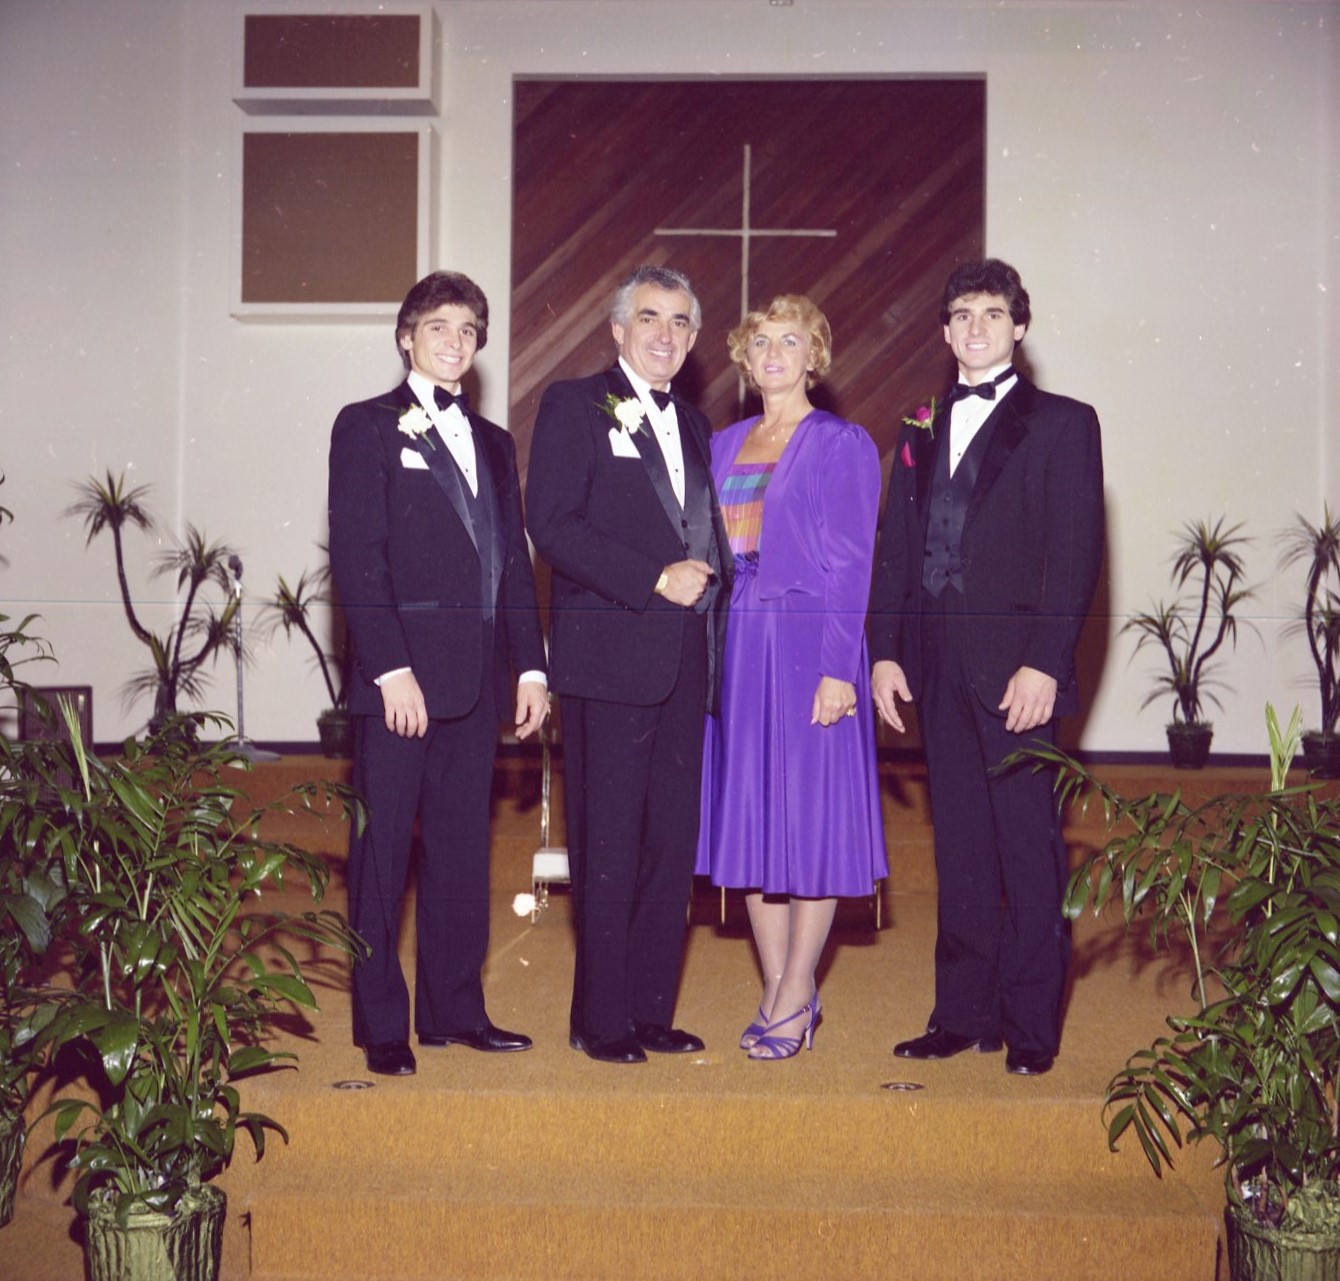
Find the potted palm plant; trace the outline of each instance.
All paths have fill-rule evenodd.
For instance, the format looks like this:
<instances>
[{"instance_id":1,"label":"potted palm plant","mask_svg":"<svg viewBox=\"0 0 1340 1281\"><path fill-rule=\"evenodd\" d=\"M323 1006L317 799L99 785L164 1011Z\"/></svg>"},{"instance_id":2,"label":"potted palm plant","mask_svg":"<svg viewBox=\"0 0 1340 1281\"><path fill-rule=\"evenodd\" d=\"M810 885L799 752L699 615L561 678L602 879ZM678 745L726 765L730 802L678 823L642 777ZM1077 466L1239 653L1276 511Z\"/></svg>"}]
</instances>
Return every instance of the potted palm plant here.
<instances>
[{"instance_id":1,"label":"potted palm plant","mask_svg":"<svg viewBox=\"0 0 1340 1281\"><path fill-rule=\"evenodd\" d=\"M1314 526L1299 514L1296 524L1281 535L1283 549L1280 560L1281 569L1302 562L1307 570L1303 610L1291 629L1304 631L1317 674L1321 708L1321 728L1303 733L1304 762L1315 777L1340 778L1340 734L1336 733L1340 714L1340 682L1337 671L1337 660L1340 655L1340 596L1335 587L1340 584L1340 517L1334 516L1325 504L1321 523Z\"/></svg>"},{"instance_id":2,"label":"potted palm plant","mask_svg":"<svg viewBox=\"0 0 1340 1281\"><path fill-rule=\"evenodd\" d=\"M48 786L57 769L39 758L54 755L48 745L12 745L5 739L0 757L0 946L0 1227L12 1218L26 1135L24 1116L32 1081L46 1061L40 1036L56 1014L66 994L46 981L44 965L67 892L59 862L40 852L21 814L32 810L24 803L36 789Z\"/></svg>"},{"instance_id":3,"label":"potted palm plant","mask_svg":"<svg viewBox=\"0 0 1340 1281\"><path fill-rule=\"evenodd\" d=\"M280 628L290 639L296 631L313 649L331 704L318 717L318 733L323 752L328 757L348 757L352 755L352 723L347 707L349 653L345 634L334 621L330 591L330 572L328 563L312 574L304 570L293 587L281 574L277 579L275 593L264 605L271 635ZM334 631L334 648L328 652L317 635L318 610L331 614Z\"/></svg>"},{"instance_id":4,"label":"potted palm plant","mask_svg":"<svg viewBox=\"0 0 1340 1281\"><path fill-rule=\"evenodd\" d=\"M57 789L64 776L59 751L48 744L17 742L0 733L0 1227L11 1219L26 1139L25 1112L33 1079L45 1062L37 1037L50 1022L64 995L46 982L44 966L66 896L62 862L43 846L39 799ZM7 704L31 689L15 670L25 664L53 659L47 642L28 631L36 615L18 619L0 613L0 695ZM0 505L0 524L13 518L9 510Z\"/></svg>"},{"instance_id":5,"label":"potted palm plant","mask_svg":"<svg viewBox=\"0 0 1340 1281\"><path fill-rule=\"evenodd\" d=\"M35 1039L54 1014L58 995L45 984L41 968L65 894L61 862L43 854L34 826L36 810L32 803L41 789L54 786L57 772L51 749L46 744L22 744L0 735L0 1227L11 1219L26 1136L24 1113L33 1076L43 1063ZM17 663L50 657L43 642L27 633L32 616L16 622L0 614L0 688L11 695L24 687L13 671Z\"/></svg>"},{"instance_id":6,"label":"potted palm plant","mask_svg":"<svg viewBox=\"0 0 1340 1281\"><path fill-rule=\"evenodd\" d=\"M1271 776L1268 788L1228 793L1191 806L1177 793L1123 798L1060 751L1041 747L1026 754L1058 773L1058 791L1066 802L1100 800L1112 834L1106 845L1072 876L1065 906L1071 916L1118 901L1127 923L1146 918L1155 947L1186 947L1194 964L1193 1012L1167 1018L1168 1033L1134 1054L1107 1085L1108 1143L1133 1134L1157 1174L1184 1142L1210 1141L1218 1147L1225 1176L1232 1281L1340 1276L1340 949L1340 796L1286 783L1301 734L1298 710L1283 733L1268 706Z\"/></svg>"},{"instance_id":7,"label":"potted palm plant","mask_svg":"<svg viewBox=\"0 0 1340 1281\"><path fill-rule=\"evenodd\" d=\"M177 620L163 633L156 633L142 622L134 607L126 574L123 531L128 526L151 532L156 524L146 504L150 486L127 486L124 475L114 476L109 470L101 481L94 476L78 486L80 497L64 514L83 519L87 545L106 529L113 537L117 581L125 615L134 637L149 650L152 665L128 680L124 692L129 700L151 692L155 701L149 729L156 730L178 710L178 697L198 698L203 690L204 666L232 644L231 626L241 598L234 590L228 567L235 550L223 543L209 543L201 531L189 524L183 541L159 557L154 573L175 576L177 592L183 595ZM223 595L218 605L203 594L211 584ZM190 720L181 720L178 727L190 726Z\"/></svg>"},{"instance_id":8,"label":"potted palm plant","mask_svg":"<svg viewBox=\"0 0 1340 1281\"><path fill-rule=\"evenodd\" d=\"M0 943L0 1228L13 1218L18 1181L26 1139L24 1112L28 1098L30 1078L38 1065L28 1052L32 1039L28 1034L29 996L22 984L22 964L21 942L26 938L8 901L12 893L5 875L5 889L0 890L0 930L5 931Z\"/></svg>"},{"instance_id":9,"label":"potted palm plant","mask_svg":"<svg viewBox=\"0 0 1340 1281\"><path fill-rule=\"evenodd\" d=\"M1171 602L1156 601L1151 611L1132 616L1121 629L1137 634L1136 652L1148 645L1160 650L1168 668L1155 677L1155 687L1141 705L1147 706L1166 693L1173 696L1173 716L1166 729L1172 762L1177 768L1200 768L1206 763L1213 733L1213 725L1204 719L1204 703L1220 704L1211 691L1215 664L1226 642L1235 646L1237 634L1236 608L1254 592L1240 584L1245 570L1239 549L1250 541L1239 534L1241 524L1225 529L1222 517L1213 521L1187 522L1180 534L1170 578L1178 594Z\"/></svg>"},{"instance_id":10,"label":"potted palm plant","mask_svg":"<svg viewBox=\"0 0 1340 1281\"><path fill-rule=\"evenodd\" d=\"M63 1070L83 1073L94 1097L61 1096L50 1106L56 1137L77 1177L72 1199L86 1221L86 1252L92 1281L212 1276L217 1272L224 1208L223 1194L209 1182L232 1160L237 1133L245 1131L262 1156L267 1130L288 1137L276 1120L245 1108L238 1081L296 1058L267 1044L277 1017L289 1009L317 1004L303 962L326 948L352 954L360 944L340 914L316 906L294 913L273 905L277 894L297 892L319 905L329 876L323 860L291 844L262 839L260 820L271 812L323 814L332 796L348 813L350 791L333 784L299 784L274 802L254 807L233 781L249 761L226 743L203 744L171 722L143 743L127 740L120 758L101 760L88 754L71 716L69 752L77 786L43 800L42 848L60 855L69 889L65 938L74 955L73 990L35 1040ZM192 719L230 729L225 719L201 714Z\"/></svg>"},{"instance_id":11,"label":"potted palm plant","mask_svg":"<svg viewBox=\"0 0 1340 1281\"><path fill-rule=\"evenodd\" d=\"M29 964L46 948L50 935L40 880L35 880L6 822L12 791L22 774L16 767L17 747L0 733L0 1228L11 1219L26 1136L24 1117L31 1075L35 1066L31 1050L31 996L27 986ZM23 686L14 673L15 664L47 656L41 642L26 633L33 616L15 622L9 615L0 615L0 691L12 696ZM0 504L0 525L13 518L11 511ZM20 656L24 646L35 648Z\"/></svg>"}]
</instances>

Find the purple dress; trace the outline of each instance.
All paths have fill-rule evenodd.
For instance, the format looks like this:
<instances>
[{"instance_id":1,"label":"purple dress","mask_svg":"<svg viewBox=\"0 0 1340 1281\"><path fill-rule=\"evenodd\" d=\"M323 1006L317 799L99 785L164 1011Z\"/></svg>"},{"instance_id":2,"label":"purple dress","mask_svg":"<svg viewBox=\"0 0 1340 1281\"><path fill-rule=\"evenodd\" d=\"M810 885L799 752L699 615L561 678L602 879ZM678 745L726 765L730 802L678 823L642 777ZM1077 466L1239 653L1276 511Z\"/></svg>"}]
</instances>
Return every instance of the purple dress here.
<instances>
[{"instance_id":1,"label":"purple dress","mask_svg":"<svg viewBox=\"0 0 1340 1281\"><path fill-rule=\"evenodd\" d=\"M863 428L821 411L813 411L800 423L777 464L736 466L735 460L754 418L724 429L712 442L713 470L737 568L725 644L721 716L708 718L704 752L701 824L695 871L718 885L805 897L865 896L887 872L875 756L875 733L864 632L880 487L878 452ZM829 727L811 724L813 696L824 675L851 682L856 689L856 716Z\"/></svg>"}]
</instances>

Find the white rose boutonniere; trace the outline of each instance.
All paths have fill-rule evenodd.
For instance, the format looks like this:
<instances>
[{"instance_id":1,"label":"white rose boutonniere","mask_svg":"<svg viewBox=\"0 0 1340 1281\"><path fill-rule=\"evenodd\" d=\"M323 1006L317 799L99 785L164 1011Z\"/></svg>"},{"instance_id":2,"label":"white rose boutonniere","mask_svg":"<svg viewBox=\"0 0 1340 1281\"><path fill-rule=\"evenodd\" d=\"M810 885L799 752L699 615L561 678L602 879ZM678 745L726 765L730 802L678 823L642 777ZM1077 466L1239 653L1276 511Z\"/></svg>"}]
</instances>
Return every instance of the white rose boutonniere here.
<instances>
[{"instance_id":1,"label":"white rose boutonniere","mask_svg":"<svg viewBox=\"0 0 1340 1281\"><path fill-rule=\"evenodd\" d=\"M599 407L630 437L641 429L645 411L639 400L633 397L620 398L612 393L607 393L605 400Z\"/></svg>"},{"instance_id":2,"label":"white rose boutonniere","mask_svg":"<svg viewBox=\"0 0 1340 1281\"><path fill-rule=\"evenodd\" d=\"M426 434L433 424L426 411L420 405L416 404L405 410L400 416L398 424L399 431L414 440L427 439ZM432 441L427 441L430 448L435 448Z\"/></svg>"}]
</instances>

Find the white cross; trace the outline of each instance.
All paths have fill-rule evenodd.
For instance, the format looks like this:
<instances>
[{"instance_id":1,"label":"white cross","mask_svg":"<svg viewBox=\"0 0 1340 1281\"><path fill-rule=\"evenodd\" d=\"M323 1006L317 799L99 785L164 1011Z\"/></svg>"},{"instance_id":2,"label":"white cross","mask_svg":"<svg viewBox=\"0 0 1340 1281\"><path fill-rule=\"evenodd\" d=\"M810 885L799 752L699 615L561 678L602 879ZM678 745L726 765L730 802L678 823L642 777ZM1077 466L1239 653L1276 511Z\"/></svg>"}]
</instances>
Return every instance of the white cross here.
<instances>
[{"instance_id":1,"label":"white cross","mask_svg":"<svg viewBox=\"0 0 1340 1281\"><path fill-rule=\"evenodd\" d=\"M659 235L715 236L738 237L741 242L741 320L748 312L750 240L754 237L816 237L835 238L838 232L833 229L761 229L750 226L751 182L751 144L743 144L743 185L741 226L737 228L656 228L652 234Z\"/></svg>"}]
</instances>

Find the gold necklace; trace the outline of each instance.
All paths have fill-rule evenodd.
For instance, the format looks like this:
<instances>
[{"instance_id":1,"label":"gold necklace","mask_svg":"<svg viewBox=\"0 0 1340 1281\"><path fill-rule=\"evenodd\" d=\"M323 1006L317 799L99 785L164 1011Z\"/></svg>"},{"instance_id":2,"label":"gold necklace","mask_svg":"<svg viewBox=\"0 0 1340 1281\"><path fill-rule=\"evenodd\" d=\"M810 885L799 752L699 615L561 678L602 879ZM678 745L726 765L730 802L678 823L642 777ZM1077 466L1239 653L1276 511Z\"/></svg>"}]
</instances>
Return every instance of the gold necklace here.
<instances>
[{"instance_id":1,"label":"gold necklace","mask_svg":"<svg viewBox=\"0 0 1340 1281\"><path fill-rule=\"evenodd\" d=\"M780 421L769 431L764 431L764 420L760 417L760 421L753 430L759 434L760 438L772 442L777 441L780 432L785 429L787 433L786 438L789 439L789 435L793 433L797 424Z\"/></svg>"}]
</instances>

